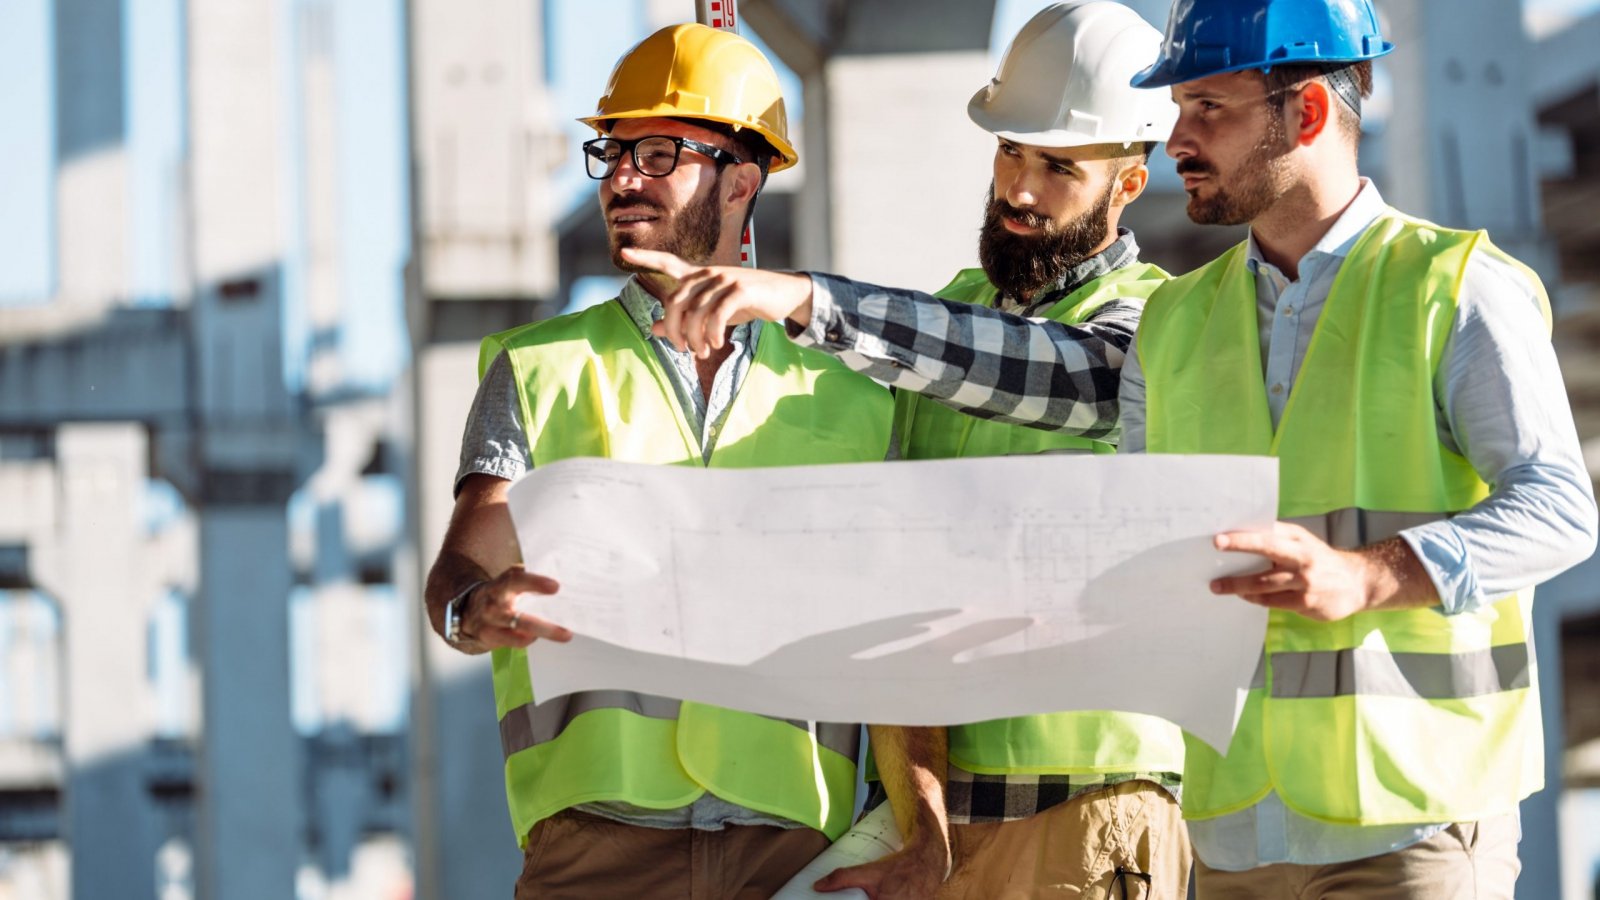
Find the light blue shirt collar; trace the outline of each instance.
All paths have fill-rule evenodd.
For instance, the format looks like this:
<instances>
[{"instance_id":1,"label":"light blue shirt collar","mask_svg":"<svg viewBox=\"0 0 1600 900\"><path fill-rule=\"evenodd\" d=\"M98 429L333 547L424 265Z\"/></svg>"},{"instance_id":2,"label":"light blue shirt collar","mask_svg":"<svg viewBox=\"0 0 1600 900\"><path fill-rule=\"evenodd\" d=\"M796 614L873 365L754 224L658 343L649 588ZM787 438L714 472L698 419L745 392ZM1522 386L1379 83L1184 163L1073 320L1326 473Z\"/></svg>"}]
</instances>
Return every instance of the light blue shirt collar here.
<instances>
[{"instance_id":1,"label":"light blue shirt collar","mask_svg":"<svg viewBox=\"0 0 1600 900\"><path fill-rule=\"evenodd\" d=\"M1301 278L1305 277L1307 265L1319 263L1326 258L1342 258L1347 256L1359 238L1387 207L1378 189L1369 179L1362 177L1357 195L1341 215L1300 262ZM1265 261L1252 229L1247 240L1247 266L1253 274L1264 265L1276 272L1276 268Z\"/></svg>"}]
</instances>

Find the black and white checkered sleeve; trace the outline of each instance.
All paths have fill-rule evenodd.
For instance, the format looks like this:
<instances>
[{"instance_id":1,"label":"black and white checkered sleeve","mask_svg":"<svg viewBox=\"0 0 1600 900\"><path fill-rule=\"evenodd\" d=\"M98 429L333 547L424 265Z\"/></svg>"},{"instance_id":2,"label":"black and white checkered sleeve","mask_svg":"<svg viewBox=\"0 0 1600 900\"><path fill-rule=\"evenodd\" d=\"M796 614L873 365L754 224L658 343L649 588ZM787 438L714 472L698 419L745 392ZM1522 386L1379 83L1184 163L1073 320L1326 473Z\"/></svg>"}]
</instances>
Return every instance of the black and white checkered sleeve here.
<instances>
[{"instance_id":1,"label":"black and white checkered sleeve","mask_svg":"<svg viewBox=\"0 0 1600 900\"><path fill-rule=\"evenodd\" d=\"M812 316L808 327L796 333L796 342L833 354L852 369L898 389L918 392L969 415L1049 430L1062 430L1090 438L1114 441L1119 434L1118 390L1121 367L1144 305L1140 299L1110 301L1081 325L1071 326L1044 319L1030 319L914 291L880 287L820 273L809 273L813 286Z\"/></svg>"}]
</instances>

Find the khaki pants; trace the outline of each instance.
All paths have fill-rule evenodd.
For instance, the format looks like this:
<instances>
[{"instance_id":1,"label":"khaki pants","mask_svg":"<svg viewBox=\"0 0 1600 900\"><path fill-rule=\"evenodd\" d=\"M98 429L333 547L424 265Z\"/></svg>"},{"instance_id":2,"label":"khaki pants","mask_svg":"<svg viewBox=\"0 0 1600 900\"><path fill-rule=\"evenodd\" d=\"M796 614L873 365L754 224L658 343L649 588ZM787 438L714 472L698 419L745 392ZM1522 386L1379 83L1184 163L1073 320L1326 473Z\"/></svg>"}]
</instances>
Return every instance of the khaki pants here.
<instances>
[{"instance_id":1,"label":"khaki pants","mask_svg":"<svg viewBox=\"0 0 1600 900\"><path fill-rule=\"evenodd\" d=\"M766 900L830 843L822 833L805 827L787 830L771 826L732 826L723 830L661 829L629 825L568 809L536 824L529 834L523 870L515 889L515 900L601 900L645 898L668 900Z\"/></svg>"},{"instance_id":2,"label":"khaki pants","mask_svg":"<svg viewBox=\"0 0 1600 900\"><path fill-rule=\"evenodd\" d=\"M951 826L956 866L938 896L939 900L1024 900L1028 898L1070 898L1080 900L1185 900L1192 856L1178 804L1164 790L1146 781L1130 781L1079 796L1026 819L997 823ZM1131 873L1149 875L1148 881ZM1119 867L1130 874L1117 875Z\"/></svg>"},{"instance_id":3,"label":"khaki pants","mask_svg":"<svg viewBox=\"0 0 1600 900\"><path fill-rule=\"evenodd\" d=\"M1520 865L1516 852L1521 829L1515 814L1471 823L1458 823L1429 839L1391 853L1350 862L1322 866L1276 864L1242 872L1218 871L1198 862L1196 879L1198 900L1254 900L1258 898L1296 900L1512 900Z\"/></svg>"}]
</instances>

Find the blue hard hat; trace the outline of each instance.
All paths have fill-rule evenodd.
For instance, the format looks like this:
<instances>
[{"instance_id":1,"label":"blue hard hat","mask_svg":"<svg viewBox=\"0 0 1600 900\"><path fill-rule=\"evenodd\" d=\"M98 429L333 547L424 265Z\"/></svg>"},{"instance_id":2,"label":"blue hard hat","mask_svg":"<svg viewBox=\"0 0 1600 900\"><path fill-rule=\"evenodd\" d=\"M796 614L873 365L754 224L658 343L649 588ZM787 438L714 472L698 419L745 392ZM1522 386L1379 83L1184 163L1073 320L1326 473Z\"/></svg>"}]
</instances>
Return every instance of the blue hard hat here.
<instances>
[{"instance_id":1,"label":"blue hard hat","mask_svg":"<svg viewBox=\"0 0 1600 900\"><path fill-rule=\"evenodd\" d=\"M1157 88L1223 73L1289 64L1322 63L1351 63L1383 56L1394 48L1382 38L1372 0L1174 0L1159 60L1132 78L1134 87Z\"/></svg>"}]
</instances>

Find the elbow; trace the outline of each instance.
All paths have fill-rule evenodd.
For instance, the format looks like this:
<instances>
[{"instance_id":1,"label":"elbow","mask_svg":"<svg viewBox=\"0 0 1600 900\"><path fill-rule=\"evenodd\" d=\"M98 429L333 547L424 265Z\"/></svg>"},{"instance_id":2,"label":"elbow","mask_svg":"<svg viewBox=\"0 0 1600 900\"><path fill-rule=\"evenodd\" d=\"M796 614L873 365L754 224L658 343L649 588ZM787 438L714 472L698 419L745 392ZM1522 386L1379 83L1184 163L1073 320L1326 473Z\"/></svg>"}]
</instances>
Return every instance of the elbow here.
<instances>
[{"instance_id":1,"label":"elbow","mask_svg":"<svg viewBox=\"0 0 1600 900\"><path fill-rule=\"evenodd\" d=\"M1592 491L1585 490L1580 497L1575 498L1565 517L1568 526L1564 529L1567 539L1562 543L1561 570L1569 569L1589 559L1594 554L1600 538L1600 514Z\"/></svg>"}]
</instances>

